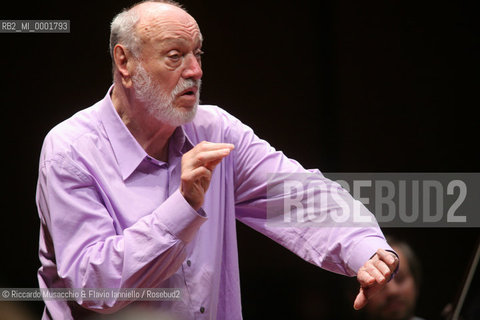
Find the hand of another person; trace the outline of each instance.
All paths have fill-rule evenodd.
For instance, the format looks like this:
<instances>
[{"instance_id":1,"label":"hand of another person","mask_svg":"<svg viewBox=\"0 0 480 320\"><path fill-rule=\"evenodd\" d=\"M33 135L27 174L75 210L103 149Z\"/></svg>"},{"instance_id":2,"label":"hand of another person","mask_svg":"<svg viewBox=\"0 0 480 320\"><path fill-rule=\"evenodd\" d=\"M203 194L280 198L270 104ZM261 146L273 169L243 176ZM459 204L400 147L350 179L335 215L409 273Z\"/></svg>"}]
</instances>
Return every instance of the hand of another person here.
<instances>
[{"instance_id":1,"label":"hand of another person","mask_svg":"<svg viewBox=\"0 0 480 320\"><path fill-rule=\"evenodd\" d=\"M379 292L388 282L391 276L398 266L399 260L395 254L382 249L378 249L375 255L364 264L359 270L357 274L357 279L360 284L360 290L354 302L354 309L358 310L364 307L368 302L369 298Z\"/></svg>"},{"instance_id":2,"label":"hand of another person","mask_svg":"<svg viewBox=\"0 0 480 320\"><path fill-rule=\"evenodd\" d=\"M223 158L227 156L234 147L234 145L226 143L214 143L203 141L183 155L181 163L182 170L181 177L180 192L191 206L197 211L202 205L204 201L205 194L209 186L213 170L220 163Z\"/></svg>"}]
</instances>

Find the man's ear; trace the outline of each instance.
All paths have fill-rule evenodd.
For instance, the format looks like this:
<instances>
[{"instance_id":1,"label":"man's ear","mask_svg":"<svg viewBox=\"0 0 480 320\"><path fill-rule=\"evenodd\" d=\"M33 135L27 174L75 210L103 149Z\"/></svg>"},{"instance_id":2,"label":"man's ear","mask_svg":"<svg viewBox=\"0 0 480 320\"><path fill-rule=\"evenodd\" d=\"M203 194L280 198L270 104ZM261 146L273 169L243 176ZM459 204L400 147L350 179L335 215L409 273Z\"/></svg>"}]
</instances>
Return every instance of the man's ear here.
<instances>
[{"instance_id":1,"label":"man's ear","mask_svg":"<svg viewBox=\"0 0 480 320\"><path fill-rule=\"evenodd\" d=\"M121 77L122 85L129 89L132 85L131 74L130 72L134 58L130 51L120 44L117 44L114 48L113 53L114 61L117 69Z\"/></svg>"}]
</instances>

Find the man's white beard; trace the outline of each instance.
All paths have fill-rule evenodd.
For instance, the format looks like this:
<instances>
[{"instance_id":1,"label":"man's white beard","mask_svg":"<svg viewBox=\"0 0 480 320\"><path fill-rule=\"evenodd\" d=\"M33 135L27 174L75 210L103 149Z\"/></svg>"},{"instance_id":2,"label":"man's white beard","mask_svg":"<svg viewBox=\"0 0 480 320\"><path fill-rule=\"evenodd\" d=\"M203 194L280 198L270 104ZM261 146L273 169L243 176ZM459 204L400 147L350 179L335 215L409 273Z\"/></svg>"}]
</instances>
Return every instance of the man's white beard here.
<instances>
[{"instance_id":1,"label":"man's white beard","mask_svg":"<svg viewBox=\"0 0 480 320\"><path fill-rule=\"evenodd\" d=\"M133 86L137 99L143 103L150 114L160 121L175 127L179 126L191 121L195 116L199 100L201 80L185 79L181 78L170 94L167 93L160 89L154 83L150 76L140 63L138 63L135 74L132 77ZM198 87L195 104L193 108L188 110L178 109L173 106L173 102L178 94L193 86Z\"/></svg>"}]
</instances>

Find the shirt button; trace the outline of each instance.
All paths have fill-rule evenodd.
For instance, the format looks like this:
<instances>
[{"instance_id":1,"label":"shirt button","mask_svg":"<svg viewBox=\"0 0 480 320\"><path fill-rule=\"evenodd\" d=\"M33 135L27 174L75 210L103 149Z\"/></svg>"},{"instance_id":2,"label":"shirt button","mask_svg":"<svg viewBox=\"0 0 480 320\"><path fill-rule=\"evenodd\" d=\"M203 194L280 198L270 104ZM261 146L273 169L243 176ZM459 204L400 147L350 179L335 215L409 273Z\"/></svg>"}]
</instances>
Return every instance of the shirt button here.
<instances>
[{"instance_id":1,"label":"shirt button","mask_svg":"<svg viewBox=\"0 0 480 320\"><path fill-rule=\"evenodd\" d=\"M202 313L202 315L205 311L205 309L202 305L202 307L200 307L200 313Z\"/></svg>"},{"instance_id":2,"label":"shirt button","mask_svg":"<svg viewBox=\"0 0 480 320\"><path fill-rule=\"evenodd\" d=\"M190 268L191 265L191 261L189 260L187 260L187 264Z\"/></svg>"}]
</instances>

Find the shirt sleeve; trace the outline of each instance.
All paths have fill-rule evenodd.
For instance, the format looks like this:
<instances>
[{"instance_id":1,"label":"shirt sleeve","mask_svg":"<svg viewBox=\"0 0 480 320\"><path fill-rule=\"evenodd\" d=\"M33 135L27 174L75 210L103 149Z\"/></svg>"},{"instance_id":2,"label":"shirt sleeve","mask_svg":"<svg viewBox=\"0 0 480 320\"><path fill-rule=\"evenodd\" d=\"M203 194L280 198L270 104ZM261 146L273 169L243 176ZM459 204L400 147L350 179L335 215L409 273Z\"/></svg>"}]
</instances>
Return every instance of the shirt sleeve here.
<instances>
[{"instance_id":1,"label":"shirt sleeve","mask_svg":"<svg viewBox=\"0 0 480 320\"><path fill-rule=\"evenodd\" d=\"M49 237L40 244L40 256L51 255L50 251L54 248L56 270L61 284L68 288L142 288L155 287L176 272L186 257L185 247L192 239L201 225L206 221L206 217L193 210L178 190L150 214L142 218L122 232L115 230L113 220L104 204L91 176L66 157L57 156L54 160L50 160L41 164L37 189L37 204L41 218L42 230L48 230ZM112 299L107 301L76 301L84 307L99 312L114 312L130 302L124 301L116 301ZM43 270L48 273L53 270Z\"/></svg>"},{"instance_id":2,"label":"shirt sleeve","mask_svg":"<svg viewBox=\"0 0 480 320\"><path fill-rule=\"evenodd\" d=\"M234 153L235 159L235 185L236 215L237 219L267 236L309 262L330 271L351 276L356 275L359 268L381 248L393 251L386 241L374 217L363 204L353 199L350 194L338 184L326 178L317 170L306 170L296 161L288 158L281 152L276 150L265 141L257 137L251 129L232 116L231 119L229 137L235 145ZM271 187L271 175L279 175L276 180L283 180L287 177L308 175L305 179L312 180L324 187L313 190L320 199L336 197L336 202L330 201L332 205L316 207L305 196L301 201L305 215L313 210L314 215L321 218L326 223L304 226L283 224L279 226L273 225L269 210L284 206L284 200L292 195L283 189ZM331 212L341 212L350 206L355 206L362 216L371 219L371 223L362 225L334 223ZM285 213L279 212L277 218Z\"/></svg>"}]
</instances>

